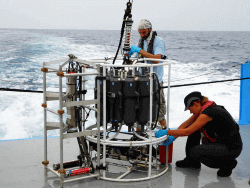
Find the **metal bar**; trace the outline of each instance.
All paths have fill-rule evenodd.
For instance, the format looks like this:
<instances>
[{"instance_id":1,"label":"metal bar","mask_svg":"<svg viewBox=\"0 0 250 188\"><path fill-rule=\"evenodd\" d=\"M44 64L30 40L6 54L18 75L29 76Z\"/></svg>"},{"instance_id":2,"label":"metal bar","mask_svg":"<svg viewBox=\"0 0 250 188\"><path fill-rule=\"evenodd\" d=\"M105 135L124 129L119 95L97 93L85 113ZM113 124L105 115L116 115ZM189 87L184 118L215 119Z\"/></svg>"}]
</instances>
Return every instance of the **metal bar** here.
<instances>
[{"instance_id":1,"label":"metal bar","mask_svg":"<svg viewBox=\"0 0 250 188\"><path fill-rule=\"evenodd\" d=\"M43 67L46 68L49 70L49 69L59 72L59 69L57 68L46 66Z\"/></svg>"},{"instance_id":2,"label":"metal bar","mask_svg":"<svg viewBox=\"0 0 250 188\"><path fill-rule=\"evenodd\" d=\"M152 67L150 66L154 67L159 66L169 65L169 63L165 63L155 64L151 64L139 63L141 64L129 65L119 65L119 67ZM117 65L113 64L104 64L108 67L117 67Z\"/></svg>"},{"instance_id":3,"label":"metal bar","mask_svg":"<svg viewBox=\"0 0 250 188\"><path fill-rule=\"evenodd\" d=\"M149 142L151 141L120 141L122 142L118 141L112 141L106 140L105 144L102 139L100 140L101 144L104 144L112 146L130 146L128 147L137 146L143 146L148 144L157 144L166 140L167 138L167 136L163 136L163 137L158 138L154 140L153 139L151 143ZM97 143L97 142L96 138L90 137L88 135L87 140L88 140L92 142Z\"/></svg>"},{"instance_id":4,"label":"metal bar","mask_svg":"<svg viewBox=\"0 0 250 188\"><path fill-rule=\"evenodd\" d=\"M153 73L153 67L150 67L150 119L149 128L150 132L149 133L149 137L150 143L151 143L152 143L152 132L151 128L152 120L152 113L153 109L152 111L153 105L153 75L152 77ZM151 175L151 171L152 155L152 144L151 144L150 144L149 147L149 161L148 176L150 179Z\"/></svg>"},{"instance_id":5,"label":"metal bar","mask_svg":"<svg viewBox=\"0 0 250 188\"><path fill-rule=\"evenodd\" d=\"M167 101L167 123L166 127L168 130L169 126L169 115L170 99L170 85L171 69L171 63L168 67L168 94L167 98L168 96ZM168 158L169 146L167 146L166 149L166 166L168 166Z\"/></svg>"},{"instance_id":6,"label":"metal bar","mask_svg":"<svg viewBox=\"0 0 250 188\"><path fill-rule=\"evenodd\" d=\"M92 100L88 100L82 101L77 101L63 102L63 107L67 107L78 106L82 106L94 104L97 104L98 100L96 99Z\"/></svg>"},{"instance_id":7,"label":"metal bar","mask_svg":"<svg viewBox=\"0 0 250 188\"><path fill-rule=\"evenodd\" d=\"M87 64L93 66L95 68L96 68L96 64L92 62L94 62L95 61L88 60L84 60L76 59L75 62L78 62L83 64Z\"/></svg>"},{"instance_id":8,"label":"metal bar","mask_svg":"<svg viewBox=\"0 0 250 188\"><path fill-rule=\"evenodd\" d=\"M166 126L167 130L169 127L169 114L170 100L170 75L171 71L170 73L171 69L171 64L169 65L168 74L168 91L167 106L167 128Z\"/></svg>"},{"instance_id":9,"label":"metal bar","mask_svg":"<svg viewBox=\"0 0 250 188\"><path fill-rule=\"evenodd\" d=\"M104 79L103 82L103 136L104 134L103 140L105 143L106 139L106 79ZM103 145L103 166L106 166L106 145ZM107 66L103 65L103 76L106 77L106 67ZM103 177L106 177L106 170L103 170Z\"/></svg>"},{"instance_id":10,"label":"metal bar","mask_svg":"<svg viewBox=\"0 0 250 188\"><path fill-rule=\"evenodd\" d=\"M59 137L60 143L60 166L61 172L63 172L63 114L59 114L60 124L60 139ZM59 108L61 111L63 107L62 104L62 76L59 76ZM64 178L63 173L61 173L60 176L60 184L62 188L63 186ZM61 72L62 68L60 65L60 70Z\"/></svg>"},{"instance_id":11,"label":"metal bar","mask_svg":"<svg viewBox=\"0 0 250 188\"><path fill-rule=\"evenodd\" d=\"M55 100L59 100L59 92L46 92L46 100L49 101ZM66 100L67 96L63 96L63 100Z\"/></svg>"},{"instance_id":12,"label":"metal bar","mask_svg":"<svg viewBox=\"0 0 250 188\"><path fill-rule=\"evenodd\" d=\"M98 177L99 175L98 174L92 175L90 173L90 175L82 177L74 178L75 179L64 180L64 183L66 183L79 180L91 178Z\"/></svg>"},{"instance_id":13,"label":"metal bar","mask_svg":"<svg viewBox=\"0 0 250 188\"><path fill-rule=\"evenodd\" d=\"M85 76L82 76L82 90L85 90ZM82 110L82 119L84 123L85 121L85 110L86 109ZM82 101L85 101L85 94L80 95L82 96ZM83 125L86 125L82 123L82 131L85 131L85 126ZM85 73L85 69L86 68L82 67L82 73Z\"/></svg>"},{"instance_id":14,"label":"metal bar","mask_svg":"<svg viewBox=\"0 0 250 188\"><path fill-rule=\"evenodd\" d=\"M45 108L44 109L44 161L47 161L47 131L46 127L47 117L47 112ZM46 104L46 72L43 72L43 103ZM47 174L48 176L46 167L44 164L44 184L46 187L47 181ZM45 63L42 64L45 65Z\"/></svg>"},{"instance_id":15,"label":"metal bar","mask_svg":"<svg viewBox=\"0 0 250 188\"><path fill-rule=\"evenodd\" d=\"M71 77L80 76L93 75L97 75L100 73L96 72L90 72L88 73L80 73L68 74L64 74L64 77Z\"/></svg>"},{"instance_id":16,"label":"metal bar","mask_svg":"<svg viewBox=\"0 0 250 188\"><path fill-rule=\"evenodd\" d=\"M52 169L54 168L47 166L46 165L46 169L50 171L56 175L58 177L60 177L60 174L56 171Z\"/></svg>"},{"instance_id":17,"label":"metal bar","mask_svg":"<svg viewBox=\"0 0 250 188\"><path fill-rule=\"evenodd\" d=\"M47 124L46 128L47 126L47 130L59 129L60 127L60 122L47 122L46 126Z\"/></svg>"},{"instance_id":18,"label":"metal bar","mask_svg":"<svg viewBox=\"0 0 250 188\"><path fill-rule=\"evenodd\" d=\"M97 109L92 107L86 106L82 106L85 108L87 108L96 112L97 112Z\"/></svg>"},{"instance_id":19,"label":"metal bar","mask_svg":"<svg viewBox=\"0 0 250 188\"><path fill-rule=\"evenodd\" d=\"M64 62L69 59L67 58L63 59L62 59L49 62L44 62L44 65L48 65L53 64Z\"/></svg>"},{"instance_id":20,"label":"metal bar","mask_svg":"<svg viewBox=\"0 0 250 188\"><path fill-rule=\"evenodd\" d=\"M132 167L128 167L128 171L123 174L116 179L121 179L133 171L133 168Z\"/></svg>"},{"instance_id":21,"label":"metal bar","mask_svg":"<svg viewBox=\"0 0 250 188\"><path fill-rule=\"evenodd\" d=\"M107 180L115 182L135 182L147 180L156 178L160 176L161 176L167 172L168 168L165 169L165 170L158 174L150 177L149 179L149 177L136 179L120 179L106 178L102 178L103 180Z\"/></svg>"},{"instance_id":22,"label":"metal bar","mask_svg":"<svg viewBox=\"0 0 250 188\"><path fill-rule=\"evenodd\" d=\"M97 165L100 166L100 80L97 80L97 101L98 99L97 108L97 131L98 129L97 136ZM100 65L97 65L98 75L100 72ZM99 173L98 181L100 178L100 169L98 169L98 175Z\"/></svg>"},{"instance_id":23,"label":"metal bar","mask_svg":"<svg viewBox=\"0 0 250 188\"><path fill-rule=\"evenodd\" d=\"M92 135L97 134L97 130L86 130L83 132L78 132L66 134L63 134L63 139L75 138L76 137L88 136Z\"/></svg>"},{"instance_id":24,"label":"metal bar","mask_svg":"<svg viewBox=\"0 0 250 188\"><path fill-rule=\"evenodd\" d=\"M55 111L51 109L47 108L45 108L45 110L50 112L56 115L60 116L60 114L59 114Z\"/></svg>"},{"instance_id":25,"label":"metal bar","mask_svg":"<svg viewBox=\"0 0 250 188\"><path fill-rule=\"evenodd\" d=\"M48 73L54 73L59 71L54 71L48 70ZM61 72L66 72L66 70L62 70Z\"/></svg>"},{"instance_id":26,"label":"metal bar","mask_svg":"<svg viewBox=\"0 0 250 188\"><path fill-rule=\"evenodd\" d=\"M60 72L62 72L62 67L63 67L72 60L70 59L71 58L67 59L64 63L59 66L60 68Z\"/></svg>"}]
</instances>

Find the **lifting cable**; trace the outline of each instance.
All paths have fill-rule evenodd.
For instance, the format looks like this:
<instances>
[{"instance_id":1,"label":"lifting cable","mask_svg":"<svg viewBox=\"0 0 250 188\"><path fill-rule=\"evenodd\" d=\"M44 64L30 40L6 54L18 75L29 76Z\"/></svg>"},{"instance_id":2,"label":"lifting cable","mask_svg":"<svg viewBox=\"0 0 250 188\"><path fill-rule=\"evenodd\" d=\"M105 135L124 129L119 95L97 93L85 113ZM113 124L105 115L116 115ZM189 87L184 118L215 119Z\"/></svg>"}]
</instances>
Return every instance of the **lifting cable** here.
<instances>
[{"instance_id":1,"label":"lifting cable","mask_svg":"<svg viewBox=\"0 0 250 188\"><path fill-rule=\"evenodd\" d=\"M121 32L119 44L117 50L117 51L113 60L113 64L115 63L117 56L119 52L119 50L121 46L122 41L125 29L126 18L131 14L132 2L131 4L130 0L129 1L127 4L127 9L126 9L123 17L123 21L121 29Z\"/></svg>"},{"instance_id":2,"label":"lifting cable","mask_svg":"<svg viewBox=\"0 0 250 188\"><path fill-rule=\"evenodd\" d=\"M175 85L169 86L170 88L179 87L189 86L196 85L201 85L205 84L218 83L225 82L234 81L245 80L250 79L250 77L246 78L234 79L224 80L223 80L208 82L195 83L189 84L179 85ZM23 92L39 93L43 93L43 91L38 91L28 90L14 89L4 88L0 88L0 91L8 91ZM160 87L163 88L168 88L168 86L162 86L164 87Z\"/></svg>"},{"instance_id":3,"label":"lifting cable","mask_svg":"<svg viewBox=\"0 0 250 188\"><path fill-rule=\"evenodd\" d=\"M189 86L194 85L210 84L213 83L225 82L232 81L243 80L250 79L250 77L246 78L234 79L225 80L215 81L210 82L206 82L196 83L190 84L176 85L170 86L170 88L179 87ZM163 88L168 88L168 86L162 86L164 87L160 87Z\"/></svg>"}]
</instances>

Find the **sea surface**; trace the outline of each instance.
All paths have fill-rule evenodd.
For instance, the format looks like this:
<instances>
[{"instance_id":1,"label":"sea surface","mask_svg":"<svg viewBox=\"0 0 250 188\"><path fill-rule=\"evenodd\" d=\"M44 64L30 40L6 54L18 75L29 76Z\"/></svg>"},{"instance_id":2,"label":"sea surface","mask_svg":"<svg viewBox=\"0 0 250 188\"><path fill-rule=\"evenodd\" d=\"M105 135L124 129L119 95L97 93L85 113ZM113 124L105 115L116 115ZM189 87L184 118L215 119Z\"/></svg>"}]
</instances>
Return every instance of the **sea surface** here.
<instances>
[{"instance_id":1,"label":"sea surface","mask_svg":"<svg viewBox=\"0 0 250 188\"><path fill-rule=\"evenodd\" d=\"M73 54L80 59L84 60L108 57L114 57L119 43L120 35L120 31L96 30L37 30L15 29L0 29L0 88L23 89L37 91L42 91L43 77L41 70L43 63L59 59L67 58L69 54ZM178 31L158 31L158 36L162 37L167 45L166 54L171 64L171 85L177 85L240 78L240 64L244 63L250 59L250 32L234 32ZM0 91L0 140L4 140L43 137L43 128L44 124L42 102L43 104L43 95L38 93L27 93L4 91ZM228 82L172 88L170 92L169 128L177 127L188 118L192 115L187 111L184 112L184 105L183 100L186 95L193 91L199 91L205 96L219 104L224 106L231 114L237 122L239 118L240 90L240 81ZM54 74L48 74L47 84L48 86L48 91L58 91L58 77ZM94 77L88 77L87 87L88 89L87 97L92 99L93 91ZM139 39L138 31L133 31L132 40L132 44L136 44ZM48 102L48 107L57 110L58 108L58 102ZM88 124L95 123L94 113L92 113L89 118ZM49 115L48 121L58 121L58 118L53 115ZM165 72L163 81L167 81L168 68L164 67ZM49 136L57 136L59 131L49 131ZM165 89L165 95L167 99L167 89Z\"/></svg>"}]
</instances>

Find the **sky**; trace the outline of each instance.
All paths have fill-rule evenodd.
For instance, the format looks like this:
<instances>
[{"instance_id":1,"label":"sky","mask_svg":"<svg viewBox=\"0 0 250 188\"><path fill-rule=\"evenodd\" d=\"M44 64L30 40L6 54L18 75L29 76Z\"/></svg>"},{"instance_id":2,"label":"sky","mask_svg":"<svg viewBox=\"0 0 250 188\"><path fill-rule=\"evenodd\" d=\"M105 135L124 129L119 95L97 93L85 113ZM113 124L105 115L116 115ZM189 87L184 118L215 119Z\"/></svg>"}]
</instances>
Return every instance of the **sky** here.
<instances>
[{"instance_id":1,"label":"sky","mask_svg":"<svg viewBox=\"0 0 250 188\"><path fill-rule=\"evenodd\" d=\"M99 30L120 30L124 13L128 0L0 0L0 28L14 28L37 29L76 29ZM132 13L132 17L134 21L133 28L136 31L138 21L143 18L151 20L154 30L173 30L196 31L250 31L250 0L133 0Z\"/></svg>"}]
</instances>

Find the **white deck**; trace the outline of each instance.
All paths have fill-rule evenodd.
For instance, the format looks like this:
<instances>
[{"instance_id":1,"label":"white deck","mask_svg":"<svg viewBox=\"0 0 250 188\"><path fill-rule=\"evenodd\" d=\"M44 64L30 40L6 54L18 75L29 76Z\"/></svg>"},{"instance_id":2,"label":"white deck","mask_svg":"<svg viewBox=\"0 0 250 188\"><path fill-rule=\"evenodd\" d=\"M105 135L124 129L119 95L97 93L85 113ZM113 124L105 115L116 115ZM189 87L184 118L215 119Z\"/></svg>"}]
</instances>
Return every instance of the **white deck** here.
<instances>
[{"instance_id":1,"label":"white deck","mask_svg":"<svg viewBox=\"0 0 250 188\"><path fill-rule=\"evenodd\" d=\"M212 169L202 165L201 170L179 168L175 166L175 162L184 158L185 156L185 147L186 137L179 138L174 142L173 161L169 166L169 170L162 176L152 180L132 183L122 183L105 181L94 178L85 180L81 180L64 184L64 188L98 188L117 188L121 187L138 188L184 188L182 187L191 188L249 188L250 168L250 125L239 126L240 128L243 141L243 150L238 159L237 157L238 164L230 177L226 178L217 177L217 169ZM46 186L44 186L44 168L42 164L43 158L43 139L29 139L25 140L0 141L0 188L18 188L53 187L57 188L61 186L58 178L50 172L47 174L52 178L48 181ZM59 162L59 138L48 138L48 159L51 165ZM76 139L68 139L64 141L64 161L68 161L75 160L78 147Z\"/></svg>"}]
</instances>

